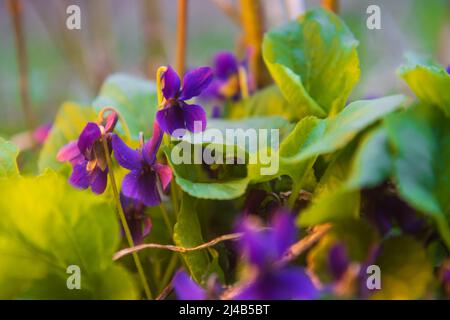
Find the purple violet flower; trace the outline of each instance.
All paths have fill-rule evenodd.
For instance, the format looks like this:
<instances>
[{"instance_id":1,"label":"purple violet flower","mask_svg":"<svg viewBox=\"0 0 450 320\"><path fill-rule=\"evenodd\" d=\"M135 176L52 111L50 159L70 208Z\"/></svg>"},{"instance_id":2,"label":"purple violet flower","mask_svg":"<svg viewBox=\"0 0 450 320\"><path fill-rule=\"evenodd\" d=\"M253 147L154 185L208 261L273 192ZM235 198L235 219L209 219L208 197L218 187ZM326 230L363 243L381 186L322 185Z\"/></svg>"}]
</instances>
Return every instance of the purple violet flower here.
<instances>
[{"instance_id":1,"label":"purple violet flower","mask_svg":"<svg viewBox=\"0 0 450 320\"><path fill-rule=\"evenodd\" d=\"M112 135L112 147L114 151L114 155L120 165L125 168L131 171L124 178L122 182L122 192L124 196L140 202L147 206L153 206L158 205L161 201L159 188L160 183L163 190L167 188L172 178L172 172L169 166L160 164L156 162L156 155L162 140L163 133L155 122L154 126L152 138L142 145L140 149L134 150L130 148L116 135Z\"/></svg>"},{"instance_id":2,"label":"purple violet flower","mask_svg":"<svg viewBox=\"0 0 450 320\"><path fill-rule=\"evenodd\" d=\"M446 70L449 75L450 73L450 65L449 65Z\"/></svg>"},{"instance_id":3,"label":"purple violet flower","mask_svg":"<svg viewBox=\"0 0 450 320\"><path fill-rule=\"evenodd\" d=\"M76 141L71 141L60 149L57 155L57 160L63 162L68 161L72 164L73 170L71 175L69 181L73 186L82 189L87 189L89 186L93 192L97 194L103 193L106 188L108 170L106 158L103 147L103 139L106 139L111 153L110 140L110 133L114 130L118 117L117 113L112 111L106 119L104 124L100 124L89 122L85 127Z\"/></svg>"},{"instance_id":4,"label":"purple violet flower","mask_svg":"<svg viewBox=\"0 0 450 320\"><path fill-rule=\"evenodd\" d=\"M127 223L131 232L134 244L137 245L142 244L144 237L150 233L152 225L151 220L145 213L145 205L142 203L134 200L125 196L121 192L120 197L120 201L126 217ZM122 234L124 234L123 229L122 230Z\"/></svg>"},{"instance_id":5,"label":"purple violet flower","mask_svg":"<svg viewBox=\"0 0 450 320\"><path fill-rule=\"evenodd\" d=\"M216 275L214 274L210 275L207 280L204 288L199 285L184 271L180 269L175 275L172 282L176 295L179 300L218 300L223 292L223 288L220 284Z\"/></svg>"},{"instance_id":6,"label":"purple violet flower","mask_svg":"<svg viewBox=\"0 0 450 320\"><path fill-rule=\"evenodd\" d=\"M339 279L344 275L350 265L350 261L347 252L346 248L343 244L339 243L331 248L329 252L328 259L329 267L334 278Z\"/></svg>"},{"instance_id":7,"label":"purple violet flower","mask_svg":"<svg viewBox=\"0 0 450 320\"><path fill-rule=\"evenodd\" d=\"M212 70L208 67L201 67L186 73L183 79L183 85L182 89L180 79L176 72L168 65L167 71L163 75L163 85L162 92L165 99L165 103L163 109L159 110L156 115L157 122L162 130L171 135L178 129L188 130L192 132L204 131L206 128L206 113L200 105L186 103L187 100L199 96L204 89L209 85L212 80Z\"/></svg>"},{"instance_id":8,"label":"purple violet flower","mask_svg":"<svg viewBox=\"0 0 450 320\"><path fill-rule=\"evenodd\" d=\"M206 300L207 295L206 290L193 281L187 273L183 271L178 271L174 277L172 282L176 295L179 300Z\"/></svg>"},{"instance_id":9,"label":"purple violet flower","mask_svg":"<svg viewBox=\"0 0 450 320\"><path fill-rule=\"evenodd\" d=\"M359 298L366 299L370 296L371 292L367 287L366 283L367 277L366 271L367 267L375 263L375 261L379 254L381 249L378 245L373 246L369 251L367 258L362 262L359 263L359 271L355 274L354 274L351 282L348 281L345 276L350 269L352 264L354 264L349 257L346 246L342 243L338 243L331 247L328 253L328 262L329 268L334 279L333 283L325 289L340 296L343 292L347 293L352 291L349 286L355 285L356 291L355 293Z\"/></svg>"},{"instance_id":10,"label":"purple violet flower","mask_svg":"<svg viewBox=\"0 0 450 320\"><path fill-rule=\"evenodd\" d=\"M273 217L270 224L270 228L262 229L258 220L254 217L249 217L245 219L238 228L238 231L244 233L239 244L241 253L245 255L250 265L253 266L257 276L248 283L239 293L235 298L244 300L261 299L275 300L280 299L313 299L317 297L318 291L315 287L303 268L283 266L278 263L289 248L296 241L296 229L293 216L284 212L278 211Z\"/></svg>"},{"instance_id":11,"label":"purple violet flower","mask_svg":"<svg viewBox=\"0 0 450 320\"><path fill-rule=\"evenodd\" d=\"M239 79L239 67L243 67L247 71L248 87L251 92L253 88L253 81L248 74L247 57L242 61L240 61L230 52L223 51L216 54L213 60L214 79L209 87L204 92L201 97L207 100L211 100L215 99L221 101L226 101L230 100L235 101L241 99L241 91Z\"/></svg>"}]
</instances>

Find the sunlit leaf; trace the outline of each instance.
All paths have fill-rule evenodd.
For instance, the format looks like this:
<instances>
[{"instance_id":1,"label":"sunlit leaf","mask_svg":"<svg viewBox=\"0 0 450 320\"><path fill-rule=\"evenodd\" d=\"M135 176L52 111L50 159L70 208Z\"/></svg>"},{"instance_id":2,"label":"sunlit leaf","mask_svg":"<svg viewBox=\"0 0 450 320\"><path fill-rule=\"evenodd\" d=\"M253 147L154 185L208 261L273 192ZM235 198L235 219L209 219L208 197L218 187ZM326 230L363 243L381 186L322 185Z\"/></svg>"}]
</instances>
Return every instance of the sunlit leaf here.
<instances>
[{"instance_id":1,"label":"sunlit leaf","mask_svg":"<svg viewBox=\"0 0 450 320\"><path fill-rule=\"evenodd\" d=\"M15 176L19 174L19 170L16 161L19 151L17 147L12 143L7 141L0 137L0 178Z\"/></svg>"},{"instance_id":2,"label":"sunlit leaf","mask_svg":"<svg viewBox=\"0 0 450 320\"><path fill-rule=\"evenodd\" d=\"M2 258L0 269L0 283L5 284L0 289L0 296L4 298L24 297L31 298L56 298L60 292L64 292L63 298L96 298L100 299L121 298L136 298L136 290L132 278L123 270L118 267L113 268L112 255L117 250L120 232L117 219L113 209L102 197L74 189L68 184L65 178L50 172L38 177L17 178L0 181L2 196L0 200L0 210L2 214L0 221L0 254ZM81 273L81 290L67 290L66 281L70 275L66 271L70 265L79 266ZM45 283L45 292L37 287L39 283ZM115 279L111 274L118 275Z\"/></svg>"},{"instance_id":3,"label":"sunlit leaf","mask_svg":"<svg viewBox=\"0 0 450 320\"><path fill-rule=\"evenodd\" d=\"M323 117L329 114L333 115L339 112L344 106L353 87L359 79L360 73L357 49L358 42L341 19L325 9L315 9L281 27L273 29L265 35L263 43L263 53L264 59L272 76L287 100L298 108L299 114Z\"/></svg>"},{"instance_id":4,"label":"sunlit leaf","mask_svg":"<svg viewBox=\"0 0 450 320\"><path fill-rule=\"evenodd\" d=\"M441 108L449 118L450 116L450 76L443 67L435 63L430 59L415 55L409 55L407 63L400 68L399 71L400 76L405 80L411 89L421 101L427 105Z\"/></svg>"},{"instance_id":5,"label":"sunlit leaf","mask_svg":"<svg viewBox=\"0 0 450 320\"><path fill-rule=\"evenodd\" d=\"M419 299L425 297L426 290L431 283L433 276L433 272L431 264L428 260L425 249L419 242L408 236L402 236L389 239L384 242L379 256L374 263L379 266L381 271L381 290L374 290L372 298L377 299Z\"/></svg>"}]
</instances>

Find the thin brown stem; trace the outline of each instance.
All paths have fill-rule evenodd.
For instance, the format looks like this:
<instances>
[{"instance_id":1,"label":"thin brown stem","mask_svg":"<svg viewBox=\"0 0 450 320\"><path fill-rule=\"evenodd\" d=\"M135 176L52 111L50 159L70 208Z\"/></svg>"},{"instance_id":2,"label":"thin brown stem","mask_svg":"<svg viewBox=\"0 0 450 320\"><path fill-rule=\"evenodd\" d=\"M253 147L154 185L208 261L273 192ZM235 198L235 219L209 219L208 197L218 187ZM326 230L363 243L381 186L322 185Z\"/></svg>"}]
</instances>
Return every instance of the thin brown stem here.
<instances>
[{"instance_id":1,"label":"thin brown stem","mask_svg":"<svg viewBox=\"0 0 450 320\"><path fill-rule=\"evenodd\" d=\"M65 28L61 28L58 26L65 26L66 13L65 12L66 6L64 1L56 0L48 0L45 6L41 1L29 1L41 22L57 47L59 51L63 54L65 59L68 59L73 67L74 72L77 72L80 78L88 85L85 87L93 93L98 92L95 90L94 77L91 70L93 70L88 64L87 54L83 49L83 44L79 33ZM48 10L48 6L52 8L52 10Z\"/></svg>"},{"instance_id":2,"label":"thin brown stem","mask_svg":"<svg viewBox=\"0 0 450 320\"><path fill-rule=\"evenodd\" d=\"M339 0L322 0L322 5L324 8L329 10L337 14L338 13L339 13L340 6L339 4Z\"/></svg>"},{"instance_id":3,"label":"thin brown stem","mask_svg":"<svg viewBox=\"0 0 450 320\"><path fill-rule=\"evenodd\" d=\"M161 0L141 0L142 16L142 29L145 36L144 64L145 70L148 70L151 77L154 77L154 71L165 61L167 56L164 44L165 29L164 28L161 17Z\"/></svg>"},{"instance_id":4,"label":"thin brown stem","mask_svg":"<svg viewBox=\"0 0 450 320\"><path fill-rule=\"evenodd\" d=\"M170 282L161 292L156 298L155 300L164 300L170 293L173 289L172 282Z\"/></svg>"},{"instance_id":5,"label":"thin brown stem","mask_svg":"<svg viewBox=\"0 0 450 320\"><path fill-rule=\"evenodd\" d=\"M237 26L241 26L241 23L239 11L229 0L211 0L216 6L230 18L230 20L234 22Z\"/></svg>"},{"instance_id":6,"label":"thin brown stem","mask_svg":"<svg viewBox=\"0 0 450 320\"><path fill-rule=\"evenodd\" d=\"M25 117L27 128L29 132L31 140L34 140L31 136L35 126L35 118L31 107L29 93L28 70L28 66L26 45L23 28L22 17L23 6L21 0L8 0L8 5L12 19L17 57L19 76L19 88L20 92L22 109Z\"/></svg>"},{"instance_id":7,"label":"thin brown stem","mask_svg":"<svg viewBox=\"0 0 450 320\"><path fill-rule=\"evenodd\" d=\"M176 52L176 68L179 75L182 76L184 73L185 68L186 48L187 21L188 15L188 0L178 0L177 25L177 38L176 45L177 43Z\"/></svg>"},{"instance_id":8,"label":"thin brown stem","mask_svg":"<svg viewBox=\"0 0 450 320\"><path fill-rule=\"evenodd\" d=\"M124 249L119 251L113 256L113 260L117 260L128 254L137 252L144 249L159 249L168 250L176 252L183 253L195 251L205 249L215 245L221 242L231 240L235 240L241 237L243 235L240 233L235 233L231 234L223 235L212 240L206 243L193 247L188 248L172 245L167 245L152 243L147 243L132 247Z\"/></svg>"},{"instance_id":9,"label":"thin brown stem","mask_svg":"<svg viewBox=\"0 0 450 320\"><path fill-rule=\"evenodd\" d=\"M331 227L331 224L323 224L321 225L316 225L313 229L308 235L301 239L297 242L293 244L285 254L280 262L282 264L287 263L295 259L311 247L316 243L328 232Z\"/></svg>"},{"instance_id":10,"label":"thin brown stem","mask_svg":"<svg viewBox=\"0 0 450 320\"><path fill-rule=\"evenodd\" d=\"M265 26L264 28L263 8L260 0L240 0L241 25L243 29L244 41L246 49L250 49L251 53L249 61L249 68L251 73L256 81L257 86L261 87L267 84L270 80L268 73L263 60L261 47Z\"/></svg>"}]
</instances>

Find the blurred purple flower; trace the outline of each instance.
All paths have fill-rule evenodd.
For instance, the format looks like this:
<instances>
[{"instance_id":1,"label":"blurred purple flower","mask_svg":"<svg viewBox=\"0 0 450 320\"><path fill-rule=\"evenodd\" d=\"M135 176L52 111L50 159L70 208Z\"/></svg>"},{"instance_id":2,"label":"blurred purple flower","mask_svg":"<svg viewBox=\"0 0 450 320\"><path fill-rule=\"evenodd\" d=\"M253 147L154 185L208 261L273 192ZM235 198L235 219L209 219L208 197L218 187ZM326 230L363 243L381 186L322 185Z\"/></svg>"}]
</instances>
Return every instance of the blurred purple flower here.
<instances>
[{"instance_id":1,"label":"blurred purple flower","mask_svg":"<svg viewBox=\"0 0 450 320\"><path fill-rule=\"evenodd\" d=\"M242 98L239 78L239 68L242 66L247 73L248 87L251 92L253 88L253 82L248 72L247 61L247 56L243 61L239 61L232 53L224 51L216 54L213 59L214 79L209 87L204 92L201 97L207 100L229 101L228 100L236 101Z\"/></svg>"},{"instance_id":2,"label":"blurred purple flower","mask_svg":"<svg viewBox=\"0 0 450 320\"><path fill-rule=\"evenodd\" d=\"M419 236L426 233L429 226L423 218L417 215L416 211L404 201L395 194L387 190L385 185L372 189L364 191L364 195L370 200L364 211L368 220L373 223L380 233L380 234L384 235L391 231L393 227L398 227L405 233L415 236Z\"/></svg>"},{"instance_id":3,"label":"blurred purple flower","mask_svg":"<svg viewBox=\"0 0 450 320\"><path fill-rule=\"evenodd\" d=\"M163 131L172 135L176 129L186 129L192 132L203 131L206 129L206 113L200 105L190 104L186 103L187 100L200 95L203 90L209 85L212 80L212 70L208 67L201 67L186 73L183 79L183 85L182 89L180 79L176 72L168 65L167 71L163 75L163 85L162 92L166 101L163 109L159 110L156 115L157 122ZM196 126L194 124L200 124L200 127Z\"/></svg>"},{"instance_id":4,"label":"blurred purple flower","mask_svg":"<svg viewBox=\"0 0 450 320\"><path fill-rule=\"evenodd\" d=\"M33 133L33 137L35 141L39 144L43 144L45 142L52 127L52 125L51 123L47 123L47 124L42 125L35 129Z\"/></svg>"},{"instance_id":5,"label":"blurred purple flower","mask_svg":"<svg viewBox=\"0 0 450 320\"><path fill-rule=\"evenodd\" d=\"M339 243L331 248L329 252L328 263L329 261L329 267L332 274L335 279L340 279L345 273L350 264L350 261L347 252L346 248L343 244Z\"/></svg>"},{"instance_id":6,"label":"blurred purple flower","mask_svg":"<svg viewBox=\"0 0 450 320\"><path fill-rule=\"evenodd\" d=\"M449 65L446 70L449 75L450 73L450 65Z\"/></svg>"},{"instance_id":7,"label":"blurred purple flower","mask_svg":"<svg viewBox=\"0 0 450 320\"><path fill-rule=\"evenodd\" d=\"M273 217L270 224L270 228L262 229L258 220L253 217L246 218L240 225L237 231L243 233L243 235L239 243L239 248L242 254L246 256L250 265L254 267L257 276L247 284L235 298L244 300L255 299L268 299L272 300L283 299L312 299L318 296L318 292L311 280L302 268L285 266L278 263L292 244L295 242L297 232L294 221L293 216L285 212L278 211Z\"/></svg>"},{"instance_id":8,"label":"blurred purple flower","mask_svg":"<svg viewBox=\"0 0 450 320\"><path fill-rule=\"evenodd\" d=\"M193 281L187 273L183 271L178 271L173 279L172 284L179 300L205 300L207 295L206 294L206 290Z\"/></svg>"},{"instance_id":9,"label":"blurred purple flower","mask_svg":"<svg viewBox=\"0 0 450 320\"><path fill-rule=\"evenodd\" d=\"M237 300L287 300L314 299L318 297L318 291L314 286L310 279L303 269L295 267L284 267L276 270L272 270L261 275L254 281L243 289L239 294L234 297Z\"/></svg>"},{"instance_id":10,"label":"blurred purple flower","mask_svg":"<svg viewBox=\"0 0 450 320\"><path fill-rule=\"evenodd\" d=\"M359 271L353 275L352 281L348 281L345 276L353 263L348 254L346 246L342 243L337 243L331 247L328 253L328 263L329 269L333 277L333 283L325 289L339 295L339 291L343 289L342 285L346 286L344 292L351 292L350 287L348 286L356 285L355 287L356 291L354 293L360 298L365 299L369 297L371 293L366 284L367 276L366 271L368 266L373 265L380 252L380 248L378 245L371 248L365 260L359 263Z\"/></svg>"},{"instance_id":11,"label":"blurred purple flower","mask_svg":"<svg viewBox=\"0 0 450 320\"><path fill-rule=\"evenodd\" d=\"M137 245L143 243L143 238L149 234L152 226L150 217L145 214L145 205L142 203L132 199L125 196L121 193L120 196L120 201L126 217L127 223L131 232L134 244ZM124 234L123 228L121 233Z\"/></svg>"},{"instance_id":12,"label":"blurred purple flower","mask_svg":"<svg viewBox=\"0 0 450 320\"><path fill-rule=\"evenodd\" d=\"M215 105L212 107L211 118L215 119L220 118L221 118L222 114L222 108L220 106L216 105Z\"/></svg>"},{"instance_id":13,"label":"blurred purple flower","mask_svg":"<svg viewBox=\"0 0 450 320\"><path fill-rule=\"evenodd\" d=\"M102 144L103 139L106 139L111 153L110 140L110 133L114 130L118 117L116 113L112 112L106 119L104 124L100 124L89 122L82 131L77 141L71 141L60 149L57 155L57 160L63 162L68 161L72 164L73 168L69 181L73 186L83 189L90 187L93 192L97 194L103 193L106 188L108 170L106 158Z\"/></svg>"},{"instance_id":14,"label":"blurred purple flower","mask_svg":"<svg viewBox=\"0 0 450 320\"><path fill-rule=\"evenodd\" d=\"M116 135L112 135L112 147L114 151L114 155L120 165L125 168L131 171L124 178L122 182L122 192L124 196L140 202L147 206L153 206L158 205L161 201L158 185L161 183L162 189L166 189L172 178L172 172L169 166L160 164L156 162L156 154L160 146L163 134L158 125L155 122L152 138L142 145L141 149L135 150L130 148Z\"/></svg>"}]
</instances>

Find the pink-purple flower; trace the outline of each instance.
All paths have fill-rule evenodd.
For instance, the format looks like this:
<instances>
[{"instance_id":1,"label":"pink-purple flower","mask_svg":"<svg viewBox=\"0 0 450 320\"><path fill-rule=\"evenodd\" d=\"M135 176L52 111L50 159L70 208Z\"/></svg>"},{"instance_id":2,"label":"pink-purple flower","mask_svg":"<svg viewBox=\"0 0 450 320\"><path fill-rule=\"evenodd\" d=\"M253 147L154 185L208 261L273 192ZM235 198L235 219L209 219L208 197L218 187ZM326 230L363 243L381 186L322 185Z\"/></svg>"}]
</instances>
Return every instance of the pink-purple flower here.
<instances>
[{"instance_id":1,"label":"pink-purple flower","mask_svg":"<svg viewBox=\"0 0 450 320\"><path fill-rule=\"evenodd\" d=\"M186 101L191 99L200 95L203 90L209 85L212 79L212 70L208 67L201 67L186 73L183 79L183 85L181 86L180 76L169 66L162 76L163 84L162 92L165 99L164 107L156 113L156 117L158 124L163 131L172 135L178 129L188 130L192 132L204 131L206 128L206 115L202 106L194 104L188 104Z\"/></svg>"},{"instance_id":2,"label":"pink-purple flower","mask_svg":"<svg viewBox=\"0 0 450 320\"><path fill-rule=\"evenodd\" d=\"M35 141L39 144L44 144L51 130L52 126L52 124L51 123L47 123L40 126L33 131L33 137Z\"/></svg>"},{"instance_id":3,"label":"pink-purple flower","mask_svg":"<svg viewBox=\"0 0 450 320\"><path fill-rule=\"evenodd\" d=\"M110 143L110 133L114 130L118 117L116 113L112 112L106 119L105 124L100 124L89 122L85 127L76 141L72 141L60 149L57 155L57 159L62 162L68 161L72 164L73 170L71 175L69 181L73 186L82 189L86 189L90 187L93 192L97 194L103 193L106 188L107 182L108 167L105 152L103 146L103 139L107 140L109 152L111 152Z\"/></svg>"},{"instance_id":4,"label":"pink-purple flower","mask_svg":"<svg viewBox=\"0 0 450 320\"><path fill-rule=\"evenodd\" d=\"M159 188L166 189L172 178L172 172L169 166L157 163L156 159L156 155L162 140L163 133L156 123L154 126L152 138L148 141L142 144L140 148L136 150L130 148L116 135L112 135L112 147L114 151L114 155L120 165L125 168L131 171L124 178L122 182L122 187L121 191L124 196L140 202L147 206L153 206L158 205L161 201L160 192Z\"/></svg>"}]
</instances>

